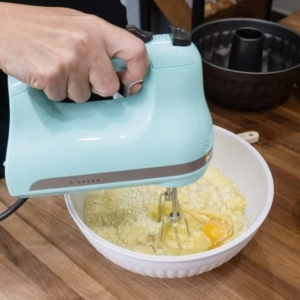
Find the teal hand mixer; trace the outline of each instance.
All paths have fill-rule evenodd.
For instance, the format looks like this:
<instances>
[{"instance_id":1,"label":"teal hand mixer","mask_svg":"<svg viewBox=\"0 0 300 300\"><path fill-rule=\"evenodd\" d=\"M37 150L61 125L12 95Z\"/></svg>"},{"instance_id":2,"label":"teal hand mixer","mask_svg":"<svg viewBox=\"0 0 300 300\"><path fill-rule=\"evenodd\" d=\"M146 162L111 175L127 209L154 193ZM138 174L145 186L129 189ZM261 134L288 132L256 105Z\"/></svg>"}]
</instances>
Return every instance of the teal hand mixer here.
<instances>
[{"instance_id":1,"label":"teal hand mixer","mask_svg":"<svg viewBox=\"0 0 300 300\"><path fill-rule=\"evenodd\" d=\"M10 125L8 145L5 166L6 183L11 196L24 197L70 193L94 190L120 188L144 185L157 185L166 187L165 200L173 199L173 208L169 218L175 222L180 216L176 188L196 181L204 174L211 157L213 141L213 128L211 116L204 95L202 80L202 64L199 52L191 42L190 33L172 26L169 34L153 35L147 36L146 46L150 62L149 70L143 81L143 87L139 92L131 96L118 99L95 101L88 101L84 104L55 102L50 101L42 91L30 87L10 76L8 82L10 101ZM124 62L117 60L113 60L116 69L123 68Z\"/></svg>"}]
</instances>

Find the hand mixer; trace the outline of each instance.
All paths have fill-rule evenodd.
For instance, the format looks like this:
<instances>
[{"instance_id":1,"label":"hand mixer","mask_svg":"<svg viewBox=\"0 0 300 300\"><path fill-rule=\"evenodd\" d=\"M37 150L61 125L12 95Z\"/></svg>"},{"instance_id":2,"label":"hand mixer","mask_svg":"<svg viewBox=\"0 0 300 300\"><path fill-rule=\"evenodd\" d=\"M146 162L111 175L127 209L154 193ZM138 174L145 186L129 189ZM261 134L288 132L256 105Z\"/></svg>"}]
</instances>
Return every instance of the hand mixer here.
<instances>
[{"instance_id":1,"label":"hand mixer","mask_svg":"<svg viewBox=\"0 0 300 300\"><path fill-rule=\"evenodd\" d=\"M132 33L145 40L150 62L149 70L143 81L143 89L132 96L119 99L88 102L82 104L54 102L49 100L43 92L32 88L12 77L8 79L10 102L10 124L8 145L5 166L6 182L11 196L28 197L137 186L142 185L159 185L167 188L164 201L173 200L173 209L170 216L163 221L171 220L175 225L179 218L185 218L180 214L176 188L196 181L204 174L211 156L213 140L213 129L211 116L204 95L202 80L202 64L199 52L191 42L190 33L179 28L170 27L170 34L153 35L133 28ZM116 69L122 69L125 62L113 60Z\"/></svg>"}]
</instances>

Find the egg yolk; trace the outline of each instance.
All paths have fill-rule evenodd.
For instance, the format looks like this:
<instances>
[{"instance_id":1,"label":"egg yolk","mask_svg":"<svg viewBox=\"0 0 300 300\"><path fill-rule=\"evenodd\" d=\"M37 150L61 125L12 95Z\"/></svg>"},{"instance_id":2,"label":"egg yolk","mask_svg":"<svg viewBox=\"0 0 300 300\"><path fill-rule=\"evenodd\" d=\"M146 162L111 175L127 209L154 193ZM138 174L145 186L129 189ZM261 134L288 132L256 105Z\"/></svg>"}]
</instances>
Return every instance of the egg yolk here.
<instances>
[{"instance_id":1,"label":"egg yolk","mask_svg":"<svg viewBox=\"0 0 300 300\"><path fill-rule=\"evenodd\" d=\"M232 225L231 225L227 222L223 220L210 220L205 224L203 229L205 234L208 236L212 243L210 247L210 249L216 248L217 247L221 245L221 244L232 236L234 231Z\"/></svg>"}]
</instances>

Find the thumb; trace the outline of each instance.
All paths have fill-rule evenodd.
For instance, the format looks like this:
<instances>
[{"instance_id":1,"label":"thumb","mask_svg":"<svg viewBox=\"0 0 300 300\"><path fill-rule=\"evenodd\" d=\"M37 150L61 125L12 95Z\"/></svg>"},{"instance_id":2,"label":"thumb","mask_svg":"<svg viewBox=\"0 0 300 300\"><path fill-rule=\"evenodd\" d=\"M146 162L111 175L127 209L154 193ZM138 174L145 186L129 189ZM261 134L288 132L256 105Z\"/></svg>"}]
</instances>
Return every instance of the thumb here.
<instances>
[{"instance_id":1,"label":"thumb","mask_svg":"<svg viewBox=\"0 0 300 300\"><path fill-rule=\"evenodd\" d=\"M134 82L140 80L144 78L147 72L149 65L149 60L147 50L143 41L138 38L132 34L123 29L114 26L113 30L114 32L109 34L107 42L107 51L110 57L116 57L126 61L127 65L127 69L123 72L121 80L124 84Z\"/></svg>"}]
</instances>

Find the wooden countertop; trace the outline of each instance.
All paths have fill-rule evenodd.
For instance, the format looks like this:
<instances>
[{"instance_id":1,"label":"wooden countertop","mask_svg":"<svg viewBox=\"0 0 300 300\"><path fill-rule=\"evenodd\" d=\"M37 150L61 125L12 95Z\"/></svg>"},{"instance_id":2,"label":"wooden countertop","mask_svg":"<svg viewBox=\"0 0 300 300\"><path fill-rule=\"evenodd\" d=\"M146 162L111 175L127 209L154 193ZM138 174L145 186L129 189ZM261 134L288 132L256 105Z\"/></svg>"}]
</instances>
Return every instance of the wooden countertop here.
<instances>
[{"instance_id":1,"label":"wooden countertop","mask_svg":"<svg viewBox=\"0 0 300 300\"><path fill-rule=\"evenodd\" d=\"M264 299L300 299L300 91L294 89L286 102L276 107L257 112L238 112L222 108L214 104L209 103L214 123L236 133L252 130L260 132L260 141L254 146L263 156L269 165L274 178L275 190L274 204L265 222L252 240L237 256L218 268L204 274L185 279L155 279L141 276L119 268L100 255L87 241L80 232L68 213L62 196L37 198L31 199L12 216L0 223L0 299L53 299L57 300L64 299L176 299L180 300L195 299ZM15 201L8 193L3 178L0 182L0 210L3 211ZM282 21L281 23L300 31L300 11Z\"/></svg>"}]
</instances>

